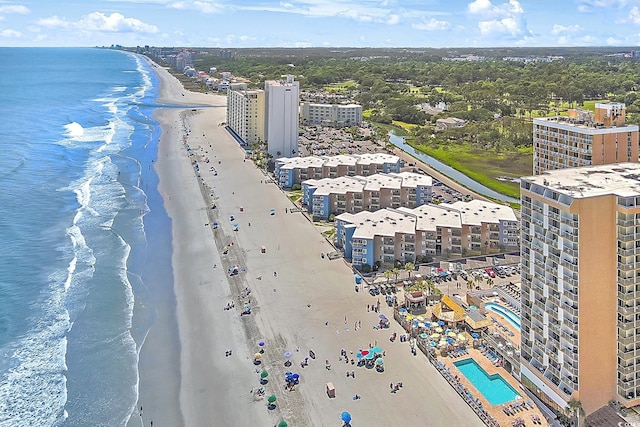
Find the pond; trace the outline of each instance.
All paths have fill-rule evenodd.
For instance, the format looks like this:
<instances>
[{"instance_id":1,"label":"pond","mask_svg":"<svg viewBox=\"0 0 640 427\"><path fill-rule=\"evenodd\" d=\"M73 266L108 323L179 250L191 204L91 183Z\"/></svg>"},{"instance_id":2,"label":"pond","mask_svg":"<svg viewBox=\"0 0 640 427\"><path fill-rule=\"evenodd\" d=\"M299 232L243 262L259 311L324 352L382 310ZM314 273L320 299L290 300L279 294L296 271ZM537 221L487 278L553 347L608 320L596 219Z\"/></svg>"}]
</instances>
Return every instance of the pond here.
<instances>
[{"instance_id":1,"label":"pond","mask_svg":"<svg viewBox=\"0 0 640 427\"><path fill-rule=\"evenodd\" d=\"M418 151L405 142L404 138L395 134L390 131L389 136L389 142L423 162L429 165L434 169L468 188L469 189L481 195L500 201L519 204L521 200L501 194L475 181L464 174L430 156L425 153Z\"/></svg>"}]
</instances>

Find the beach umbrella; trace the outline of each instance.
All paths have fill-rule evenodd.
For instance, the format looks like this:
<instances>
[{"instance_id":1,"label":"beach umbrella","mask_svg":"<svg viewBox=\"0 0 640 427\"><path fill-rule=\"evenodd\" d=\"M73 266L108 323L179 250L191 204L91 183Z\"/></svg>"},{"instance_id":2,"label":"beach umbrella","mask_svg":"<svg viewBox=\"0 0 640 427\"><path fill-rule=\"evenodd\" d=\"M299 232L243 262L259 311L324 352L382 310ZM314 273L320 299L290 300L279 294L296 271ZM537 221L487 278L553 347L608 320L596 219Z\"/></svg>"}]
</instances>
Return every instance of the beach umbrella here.
<instances>
[{"instance_id":1,"label":"beach umbrella","mask_svg":"<svg viewBox=\"0 0 640 427\"><path fill-rule=\"evenodd\" d=\"M270 403L274 403L277 399L275 395L270 395L267 399L268 402Z\"/></svg>"},{"instance_id":2,"label":"beach umbrella","mask_svg":"<svg viewBox=\"0 0 640 427\"><path fill-rule=\"evenodd\" d=\"M430 328L432 326L430 322L424 322L424 326L428 328Z\"/></svg>"},{"instance_id":3,"label":"beach umbrella","mask_svg":"<svg viewBox=\"0 0 640 427\"><path fill-rule=\"evenodd\" d=\"M375 363L377 364L375 365L383 365L384 363L384 362L383 358L378 358Z\"/></svg>"},{"instance_id":4,"label":"beach umbrella","mask_svg":"<svg viewBox=\"0 0 640 427\"><path fill-rule=\"evenodd\" d=\"M269 371L263 370L260 375L260 377L264 379L265 378L269 375L268 372Z\"/></svg>"},{"instance_id":5,"label":"beach umbrella","mask_svg":"<svg viewBox=\"0 0 640 427\"><path fill-rule=\"evenodd\" d=\"M371 348L369 351L372 353L382 353L382 348L376 346L376 347Z\"/></svg>"},{"instance_id":6,"label":"beach umbrella","mask_svg":"<svg viewBox=\"0 0 640 427\"><path fill-rule=\"evenodd\" d=\"M477 339L475 338L479 338L479 334L474 332L475 333L471 333L472 338Z\"/></svg>"},{"instance_id":7,"label":"beach umbrella","mask_svg":"<svg viewBox=\"0 0 640 427\"><path fill-rule=\"evenodd\" d=\"M399 308L399 313L403 314L406 313L407 313L407 309L405 308L401 308L400 310Z\"/></svg>"},{"instance_id":8,"label":"beach umbrella","mask_svg":"<svg viewBox=\"0 0 640 427\"><path fill-rule=\"evenodd\" d=\"M453 338L449 337L446 338L446 343L450 344L453 343L454 339L453 341Z\"/></svg>"},{"instance_id":9,"label":"beach umbrella","mask_svg":"<svg viewBox=\"0 0 640 427\"><path fill-rule=\"evenodd\" d=\"M436 347L437 344L433 341L430 341L429 344L430 347Z\"/></svg>"},{"instance_id":10,"label":"beach umbrella","mask_svg":"<svg viewBox=\"0 0 640 427\"><path fill-rule=\"evenodd\" d=\"M444 330L440 327L436 327L438 328L435 328L435 331L438 333L442 333L443 331Z\"/></svg>"},{"instance_id":11,"label":"beach umbrella","mask_svg":"<svg viewBox=\"0 0 640 427\"><path fill-rule=\"evenodd\" d=\"M425 320L424 316L420 316L422 315L416 317L419 321L423 322Z\"/></svg>"},{"instance_id":12,"label":"beach umbrella","mask_svg":"<svg viewBox=\"0 0 640 427\"><path fill-rule=\"evenodd\" d=\"M372 360L375 356L373 352L367 352L369 353L365 355L364 358L368 360Z\"/></svg>"},{"instance_id":13,"label":"beach umbrella","mask_svg":"<svg viewBox=\"0 0 640 427\"><path fill-rule=\"evenodd\" d=\"M381 313L380 315L379 313L379 318L385 320L383 319L387 319L386 315Z\"/></svg>"},{"instance_id":14,"label":"beach umbrella","mask_svg":"<svg viewBox=\"0 0 640 427\"><path fill-rule=\"evenodd\" d=\"M437 322L438 326L444 326L445 322L440 320Z\"/></svg>"},{"instance_id":15,"label":"beach umbrella","mask_svg":"<svg viewBox=\"0 0 640 427\"><path fill-rule=\"evenodd\" d=\"M425 339L429 338L427 337L429 336L425 333L421 333L420 336L420 338Z\"/></svg>"},{"instance_id":16,"label":"beach umbrella","mask_svg":"<svg viewBox=\"0 0 640 427\"><path fill-rule=\"evenodd\" d=\"M406 320L410 321L413 320L413 316L411 315L407 315L406 318Z\"/></svg>"},{"instance_id":17,"label":"beach umbrella","mask_svg":"<svg viewBox=\"0 0 640 427\"><path fill-rule=\"evenodd\" d=\"M294 354L290 351L287 351L283 353L283 357L286 359L288 359L292 357L293 355Z\"/></svg>"},{"instance_id":18,"label":"beach umbrella","mask_svg":"<svg viewBox=\"0 0 640 427\"><path fill-rule=\"evenodd\" d=\"M260 341L259 340L258 345L261 347L265 346L265 342L264 341Z\"/></svg>"},{"instance_id":19,"label":"beach umbrella","mask_svg":"<svg viewBox=\"0 0 640 427\"><path fill-rule=\"evenodd\" d=\"M458 334L457 339L458 337L458 340L462 341L466 341L466 337L462 334Z\"/></svg>"},{"instance_id":20,"label":"beach umbrella","mask_svg":"<svg viewBox=\"0 0 640 427\"><path fill-rule=\"evenodd\" d=\"M283 420L284 421L280 421L277 425L277 427L288 427L288 423L287 422Z\"/></svg>"},{"instance_id":21,"label":"beach umbrella","mask_svg":"<svg viewBox=\"0 0 640 427\"><path fill-rule=\"evenodd\" d=\"M431 335L430 338L435 339L436 339L440 337L440 334L439 333L435 333Z\"/></svg>"},{"instance_id":22,"label":"beach umbrella","mask_svg":"<svg viewBox=\"0 0 640 427\"><path fill-rule=\"evenodd\" d=\"M294 380L298 380L300 376L298 373L293 373L295 374L292 374L291 378Z\"/></svg>"},{"instance_id":23,"label":"beach umbrella","mask_svg":"<svg viewBox=\"0 0 640 427\"><path fill-rule=\"evenodd\" d=\"M343 412L342 412L340 416L342 421L346 423L348 423L350 422L352 418L350 413L345 411Z\"/></svg>"},{"instance_id":24,"label":"beach umbrella","mask_svg":"<svg viewBox=\"0 0 640 427\"><path fill-rule=\"evenodd\" d=\"M448 336L454 338L456 337L456 333L452 331L451 331L447 333Z\"/></svg>"}]
</instances>

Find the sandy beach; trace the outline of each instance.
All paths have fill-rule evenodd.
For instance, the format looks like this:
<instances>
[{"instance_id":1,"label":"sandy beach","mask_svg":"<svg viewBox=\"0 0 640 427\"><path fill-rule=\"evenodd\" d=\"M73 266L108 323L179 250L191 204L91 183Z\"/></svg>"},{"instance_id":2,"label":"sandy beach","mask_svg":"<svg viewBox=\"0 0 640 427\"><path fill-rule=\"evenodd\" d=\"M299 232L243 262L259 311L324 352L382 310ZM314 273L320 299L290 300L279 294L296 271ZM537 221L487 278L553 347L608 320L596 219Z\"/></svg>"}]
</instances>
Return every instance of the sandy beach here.
<instances>
[{"instance_id":1,"label":"sandy beach","mask_svg":"<svg viewBox=\"0 0 640 427\"><path fill-rule=\"evenodd\" d=\"M160 79L160 103L186 105L182 108L160 108L155 115L163 129L156 166L160 181L159 189L172 222L172 235L175 300L175 314L180 340L179 349L170 345L160 327L150 330L140 358L140 403L144 405L144 425L165 426L272 426L285 419L290 426L341 426L340 413L347 410L353 416L352 426L479 426L484 425L420 352L413 357L407 343L390 342L389 335L403 331L393 320L390 329L374 330L379 314L366 309L377 301L365 292L354 292L354 272L340 259L331 261L319 255L334 250L302 213L290 211L295 206L279 188L252 163L224 127L226 96L186 92L166 70L155 68ZM341 348L351 352L377 344L385 350L385 371L381 373L338 360ZM277 396L276 409L268 409L266 399L256 400L250 390L259 386L261 369L269 371L265 392ZM284 373L289 370L300 374L300 383L293 391L285 390ZM335 384L336 398L329 399L324 389L327 382ZM261 366L253 365L253 354L264 348ZM316 355L304 369L299 365L312 349ZM390 393L390 383L403 382L403 387L396 393ZM392 319L391 310L381 300L381 313ZM228 270L233 264L240 267L238 275L230 276ZM291 352L292 367L286 367L284 353ZM252 306L250 315L241 315L245 303ZM233 300L234 307L226 311L225 307ZM354 371L355 378L347 377L346 372ZM325 368L325 359L331 364L331 369ZM352 400L357 393L362 399Z\"/></svg>"}]
</instances>

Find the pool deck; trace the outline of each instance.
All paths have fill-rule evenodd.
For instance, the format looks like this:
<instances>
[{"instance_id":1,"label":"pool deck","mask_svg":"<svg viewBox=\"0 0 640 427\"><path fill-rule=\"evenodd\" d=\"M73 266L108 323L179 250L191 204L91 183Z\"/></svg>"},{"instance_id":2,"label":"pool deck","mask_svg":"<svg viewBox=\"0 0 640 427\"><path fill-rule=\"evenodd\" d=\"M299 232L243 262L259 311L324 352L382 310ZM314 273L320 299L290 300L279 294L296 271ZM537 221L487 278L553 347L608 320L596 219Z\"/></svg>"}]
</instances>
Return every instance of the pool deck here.
<instances>
[{"instance_id":1,"label":"pool deck","mask_svg":"<svg viewBox=\"0 0 640 427\"><path fill-rule=\"evenodd\" d=\"M498 422L500 426L511 426L514 421L519 418L524 419L524 425L529 426L542 425L546 427L547 423L542 413L534 406L534 410L529 407L516 410L513 415L508 415L503 411L503 407L525 402L529 400L522 391L519 382L508 373L504 368L494 366L491 362L479 349L468 348L468 355L455 358L449 357L438 357L438 360L444 364L453 375L457 375L457 379L461 385L469 390L481 402L484 409ZM488 375L498 374L516 390L522 397L506 404L497 406L493 406L456 367L454 362L471 358L486 371ZM543 424L534 424L530 416L538 416Z\"/></svg>"}]
</instances>

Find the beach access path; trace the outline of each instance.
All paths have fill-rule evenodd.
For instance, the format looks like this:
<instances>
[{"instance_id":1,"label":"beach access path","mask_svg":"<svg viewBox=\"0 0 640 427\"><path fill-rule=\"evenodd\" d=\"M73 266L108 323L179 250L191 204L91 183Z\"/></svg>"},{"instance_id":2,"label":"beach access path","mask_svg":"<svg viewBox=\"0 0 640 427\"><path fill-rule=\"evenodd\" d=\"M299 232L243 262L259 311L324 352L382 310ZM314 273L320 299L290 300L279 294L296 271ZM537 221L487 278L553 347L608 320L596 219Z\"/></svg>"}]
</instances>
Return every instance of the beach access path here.
<instances>
[{"instance_id":1,"label":"beach access path","mask_svg":"<svg viewBox=\"0 0 640 427\"><path fill-rule=\"evenodd\" d=\"M482 422L422 355L412 356L407 343L389 342L390 333L403 331L393 320L391 329L374 330L379 314L366 309L377 301L363 291L355 292L353 271L340 259L331 261L319 255L334 250L303 214L289 210L295 206L279 188L252 163L221 123L225 121L226 96L187 93L176 79L163 69L159 69L161 102L189 104L185 109L173 108L161 109L155 114L163 129L156 168L160 178L159 189L172 222L173 266L180 349L163 343L161 333L154 333L153 351L179 352L179 366L169 367L180 371L167 377L179 379L179 402L169 402L155 387L172 387L157 378L162 372L148 370L141 359L141 399L144 403L146 419L152 418L155 425L209 426L214 425L271 426L283 419L293 426L321 426L340 425L340 412L349 411L357 425L384 426L482 426ZM381 373L337 360L341 349L352 352L376 344L385 350L385 371ZM262 368L269 372L266 394L277 395L276 408L268 411L265 400L254 400L250 391L258 385ZM300 383L293 392L284 389L284 371L300 373ZM252 362L260 340L266 342L260 367ZM303 368L299 366L311 348L318 357ZM329 399L325 390L326 382L334 383L337 397ZM390 383L403 382L400 392L390 393ZM284 367L286 351L292 352L292 367ZM237 275L229 276L228 269L232 264L241 267ZM391 309L381 303L381 313L392 319ZM246 302L252 306L251 315L240 315ZM236 306L230 310L223 309L232 300ZM346 371L355 371L355 378L347 378ZM325 368L325 359L331 362L331 370ZM214 230L212 219L220 224ZM212 106L199 108L198 103ZM352 400L357 393L362 399Z\"/></svg>"}]
</instances>

